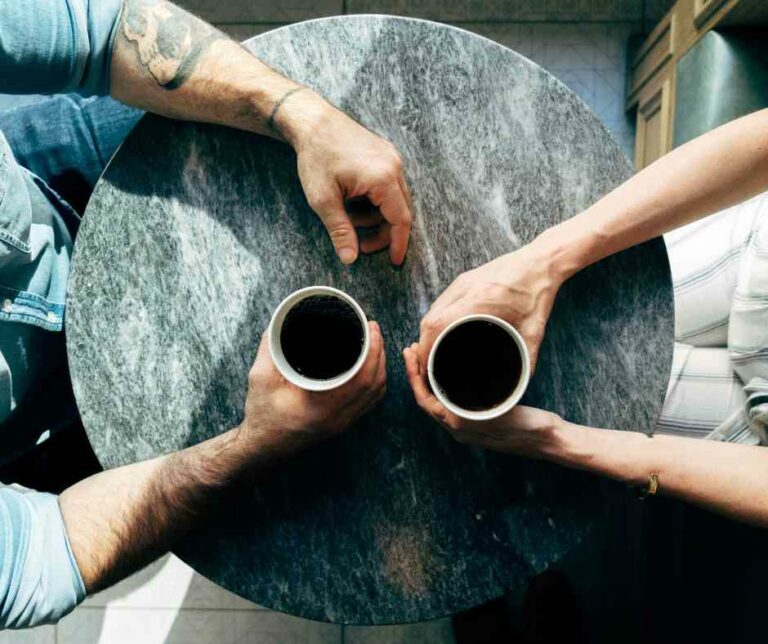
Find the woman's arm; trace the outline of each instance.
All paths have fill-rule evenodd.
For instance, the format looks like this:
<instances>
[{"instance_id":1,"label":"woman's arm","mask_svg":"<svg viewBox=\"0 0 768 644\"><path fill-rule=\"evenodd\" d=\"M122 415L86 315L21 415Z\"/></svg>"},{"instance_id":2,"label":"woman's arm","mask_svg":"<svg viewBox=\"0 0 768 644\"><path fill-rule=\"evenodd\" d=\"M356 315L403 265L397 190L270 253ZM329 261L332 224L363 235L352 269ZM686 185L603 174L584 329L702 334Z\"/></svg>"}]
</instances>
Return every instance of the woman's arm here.
<instances>
[{"instance_id":1,"label":"woman's arm","mask_svg":"<svg viewBox=\"0 0 768 644\"><path fill-rule=\"evenodd\" d=\"M446 410L428 389L415 345L404 351L407 374L417 402L426 412L447 428L458 441L502 452L540 459L606 476L637 486L647 486L652 473L658 476L660 493L676 497L738 520L768 527L768 451L760 447L665 436L649 437L641 433L592 428L569 423L552 413L520 405L496 422L473 422L462 420Z\"/></svg>"},{"instance_id":2,"label":"woman's arm","mask_svg":"<svg viewBox=\"0 0 768 644\"><path fill-rule=\"evenodd\" d=\"M633 485L647 487L651 474L658 475L659 493L676 497L738 520L768 528L768 451L761 447L661 435L649 437L642 433L590 428L571 424L554 415L528 408L507 419L510 433L530 430L532 419L542 413L552 424L553 443L545 455L548 459L567 466L607 476Z\"/></svg>"},{"instance_id":3,"label":"woman's arm","mask_svg":"<svg viewBox=\"0 0 768 644\"><path fill-rule=\"evenodd\" d=\"M768 110L762 110L726 124L674 150L644 169L582 213L547 231L534 242L543 254L550 256L554 271L563 280L589 265L603 258L741 202L768 189Z\"/></svg>"},{"instance_id":4,"label":"woman's arm","mask_svg":"<svg viewBox=\"0 0 768 644\"><path fill-rule=\"evenodd\" d=\"M516 326L524 336L535 360L555 297L562 283L575 273L598 260L747 199L768 189L768 110L763 110L729 123L690 142L666 155L621 185L584 212L546 231L529 245L460 276L435 302L423 321L418 351L421 359L425 360L438 334L451 322L466 314L480 312L496 315Z\"/></svg>"}]
</instances>

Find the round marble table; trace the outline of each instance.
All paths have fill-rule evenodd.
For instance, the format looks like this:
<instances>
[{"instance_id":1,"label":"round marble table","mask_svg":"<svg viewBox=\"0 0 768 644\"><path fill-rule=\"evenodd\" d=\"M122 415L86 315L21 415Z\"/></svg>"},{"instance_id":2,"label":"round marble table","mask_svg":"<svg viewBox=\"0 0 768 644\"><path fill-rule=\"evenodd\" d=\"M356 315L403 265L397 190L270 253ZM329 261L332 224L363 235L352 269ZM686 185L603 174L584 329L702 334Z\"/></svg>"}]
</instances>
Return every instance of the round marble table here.
<instances>
[{"instance_id":1,"label":"round marble table","mask_svg":"<svg viewBox=\"0 0 768 644\"><path fill-rule=\"evenodd\" d=\"M544 70L510 50L464 31L430 22L361 15L300 23L255 37L245 45L280 71L313 88L400 148L413 194L415 222L409 256L402 270L392 269L385 253L362 258L349 269L338 264L322 226L306 204L297 178L294 153L284 144L237 131L147 117L136 128L99 182L77 240L68 300L67 341L76 396L90 440L106 468L177 450L229 429L241 420L248 370L273 307L290 291L310 284L328 284L349 291L382 326L388 349L389 395L378 408L344 436L292 461L258 489L244 490L174 550L204 576L259 604L304 617L346 623L386 623L425 620L476 605L524 582L575 547L601 518L609 498L595 478L548 465L461 446L419 411L410 398L399 349L417 338L420 316L457 274L528 242L538 233L584 208L630 175L629 163L603 126L578 98ZM674 307L664 243L656 240L590 268L568 283L560 294L526 403L556 411L575 422L649 432L660 409L671 364Z\"/></svg>"}]
</instances>

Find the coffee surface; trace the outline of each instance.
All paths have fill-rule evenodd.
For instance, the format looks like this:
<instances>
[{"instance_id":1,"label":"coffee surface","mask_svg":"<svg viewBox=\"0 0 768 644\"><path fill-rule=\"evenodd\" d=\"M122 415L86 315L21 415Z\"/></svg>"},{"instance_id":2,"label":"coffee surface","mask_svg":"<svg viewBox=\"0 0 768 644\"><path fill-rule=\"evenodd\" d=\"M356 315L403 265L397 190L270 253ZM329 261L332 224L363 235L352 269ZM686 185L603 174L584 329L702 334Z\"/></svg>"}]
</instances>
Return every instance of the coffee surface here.
<instances>
[{"instance_id":1,"label":"coffee surface","mask_svg":"<svg viewBox=\"0 0 768 644\"><path fill-rule=\"evenodd\" d=\"M480 320L475 320L457 326L445 336L436 350L433 365L433 374L444 395L457 406L470 411L478 411L490 409L501 403L511 395L518 383L522 374L522 358L518 346L506 330L491 322Z\"/></svg>"},{"instance_id":2,"label":"coffee surface","mask_svg":"<svg viewBox=\"0 0 768 644\"><path fill-rule=\"evenodd\" d=\"M354 309L346 302L334 296L318 295L303 299L289 311L284 320L281 331L280 340L283 353L290 366L298 373L308 378L319 380L329 380L351 369L359 358L364 342L364 332L362 324Z\"/></svg>"}]
</instances>

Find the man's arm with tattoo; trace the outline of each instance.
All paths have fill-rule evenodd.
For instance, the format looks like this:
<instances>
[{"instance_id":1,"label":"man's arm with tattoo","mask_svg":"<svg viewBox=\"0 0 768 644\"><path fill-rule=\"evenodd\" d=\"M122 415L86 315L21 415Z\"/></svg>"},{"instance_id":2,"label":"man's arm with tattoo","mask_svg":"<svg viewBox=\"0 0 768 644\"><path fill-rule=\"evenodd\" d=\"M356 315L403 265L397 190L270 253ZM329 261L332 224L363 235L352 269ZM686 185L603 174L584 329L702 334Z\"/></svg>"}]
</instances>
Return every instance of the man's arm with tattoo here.
<instances>
[{"instance_id":1,"label":"man's arm with tattoo","mask_svg":"<svg viewBox=\"0 0 768 644\"><path fill-rule=\"evenodd\" d=\"M111 94L126 103L173 118L221 124L277 138L292 144L298 155L298 171L309 203L321 218L343 263L352 263L360 251L373 252L389 247L392 261L400 265L406 254L412 219L410 197L400 157L395 148L332 106L316 92L284 77L249 53L246 49L200 19L165 0L124 0L111 63ZM366 197L378 211L349 216L345 201ZM359 244L354 226L379 227L379 231Z\"/></svg>"}]
</instances>

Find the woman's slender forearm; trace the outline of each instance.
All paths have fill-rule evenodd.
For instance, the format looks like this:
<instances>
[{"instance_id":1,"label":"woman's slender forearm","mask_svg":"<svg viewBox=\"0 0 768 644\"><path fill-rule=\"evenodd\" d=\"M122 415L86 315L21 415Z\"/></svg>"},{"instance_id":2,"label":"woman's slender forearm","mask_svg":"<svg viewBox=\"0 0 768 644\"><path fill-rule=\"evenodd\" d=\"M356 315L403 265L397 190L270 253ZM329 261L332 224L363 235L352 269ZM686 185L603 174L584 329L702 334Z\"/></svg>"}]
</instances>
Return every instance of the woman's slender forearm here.
<instances>
[{"instance_id":1,"label":"woman's slender forearm","mask_svg":"<svg viewBox=\"0 0 768 644\"><path fill-rule=\"evenodd\" d=\"M542 234L535 242L553 262L562 279L566 279L583 268L610 255L663 234L678 227L741 202L768 189L768 110L762 110L726 124L674 150L644 169L583 212Z\"/></svg>"},{"instance_id":2,"label":"woman's slender forearm","mask_svg":"<svg viewBox=\"0 0 768 644\"><path fill-rule=\"evenodd\" d=\"M648 486L651 474L657 474L659 482L659 493L679 498L732 518L759 526L768 527L768 452L760 447L660 435L649 437L642 433L590 428L558 420L554 435L543 457L563 465L610 477L634 486Z\"/></svg>"}]
</instances>

